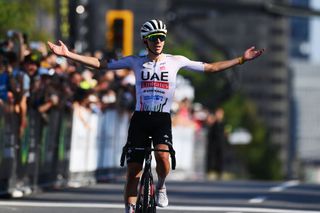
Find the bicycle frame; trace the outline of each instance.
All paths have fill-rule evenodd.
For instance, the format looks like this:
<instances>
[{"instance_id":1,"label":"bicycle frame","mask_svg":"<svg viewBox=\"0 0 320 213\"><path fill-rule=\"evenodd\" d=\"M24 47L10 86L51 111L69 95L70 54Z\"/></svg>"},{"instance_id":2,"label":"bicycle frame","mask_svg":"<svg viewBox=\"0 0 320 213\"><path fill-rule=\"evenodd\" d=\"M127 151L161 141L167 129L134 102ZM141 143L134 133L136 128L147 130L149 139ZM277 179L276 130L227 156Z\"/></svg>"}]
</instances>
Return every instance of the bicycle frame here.
<instances>
[{"instance_id":1,"label":"bicycle frame","mask_svg":"<svg viewBox=\"0 0 320 213\"><path fill-rule=\"evenodd\" d=\"M169 150L161 149L156 149L149 147L144 148L132 147L128 147L127 145L123 147L123 152L122 152L120 164L123 168L126 154L129 150L134 151L143 151L145 152L144 163L143 173L140 179L140 181L137 201L136 206L136 213L155 213L156 211L155 196L155 188L153 182L153 178L151 166L152 158L152 152L169 152L171 157L172 168L174 171L176 165L175 152L171 144L167 144L169 148Z\"/></svg>"}]
</instances>

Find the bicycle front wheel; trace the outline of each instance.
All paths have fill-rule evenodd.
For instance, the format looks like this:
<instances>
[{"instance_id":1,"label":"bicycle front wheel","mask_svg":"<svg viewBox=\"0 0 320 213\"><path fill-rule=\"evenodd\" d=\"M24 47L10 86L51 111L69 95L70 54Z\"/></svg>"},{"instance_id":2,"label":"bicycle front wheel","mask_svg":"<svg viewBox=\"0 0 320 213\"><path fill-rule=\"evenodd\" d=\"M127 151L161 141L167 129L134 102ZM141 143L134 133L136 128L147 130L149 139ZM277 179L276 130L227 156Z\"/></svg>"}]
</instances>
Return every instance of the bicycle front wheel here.
<instances>
[{"instance_id":1,"label":"bicycle front wheel","mask_svg":"<svg viewBox=\"0 0 320 213\"><path fill-rule=\"evenodd\" d=\"M155 190L153 182L152 174L144 173L141 179L138 197L136 208L136 213L154 213L156 212L155 195Z\"/></svg>"}]
</instances>

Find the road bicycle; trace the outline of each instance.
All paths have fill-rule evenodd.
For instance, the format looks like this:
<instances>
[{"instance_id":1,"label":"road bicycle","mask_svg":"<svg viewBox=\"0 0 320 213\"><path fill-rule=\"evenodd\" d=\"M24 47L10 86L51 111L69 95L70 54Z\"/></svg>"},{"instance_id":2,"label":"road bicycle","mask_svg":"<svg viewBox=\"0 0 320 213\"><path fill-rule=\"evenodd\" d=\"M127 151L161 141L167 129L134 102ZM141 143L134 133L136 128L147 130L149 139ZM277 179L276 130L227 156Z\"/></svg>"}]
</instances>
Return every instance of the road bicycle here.
<instances>
[{"instance_id":1,"label":"road bicycle","mask_svg":"<svg viewBox=\"0 0 320 213\"><path fill-rule=\"evenodd\" d=\"M139 189L137 199L136 208L135 213L156 213L155 188L153 178L151 165L152 159L152 152L170 152L172 168L174 170L176 165L175 152L171 144L167 144L169 148L169 150L151 148L152 138L149 138L149 143L151 145L145 148L134 147L130 147L126 144L123 148L123 152L122 152L120 164L123 168L126 155L129 152L136 152L134 151L145 152L143 173L140 179L139 185Z\"/></svg>"}]
</instances>

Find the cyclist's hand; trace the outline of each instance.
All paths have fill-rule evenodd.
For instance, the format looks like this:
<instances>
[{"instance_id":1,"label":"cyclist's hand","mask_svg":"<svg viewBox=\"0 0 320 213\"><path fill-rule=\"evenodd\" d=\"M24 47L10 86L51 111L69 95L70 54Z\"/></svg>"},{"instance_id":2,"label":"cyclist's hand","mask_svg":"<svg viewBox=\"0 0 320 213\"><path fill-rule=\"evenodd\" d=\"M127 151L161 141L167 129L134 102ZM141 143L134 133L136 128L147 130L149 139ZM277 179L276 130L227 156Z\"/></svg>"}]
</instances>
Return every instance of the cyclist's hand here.
<instances>
[{"instance_id":1,"label":"cyclist's hand","mask_svg":"<svg viewBox=\"0 0 320 213\"><path fill-rule=\"evenodd\" d=\"M260 56L264 51L264 49L259 50L255 49L255 47L253 46L251 47L245 51L244 56L243 54L243 58L245 61L252 60Z\"/></svg>"},{"instance_id":2,"label":"cyclist's hand","mask_svg":"<svg viewBox=\"0 0 320 213\"><path fill-rule=\"evenodd\" d=\"M47 43L49 47L52 51L53 52L57 55L61 56L68 57L69 51L66 45L60 40L59 41L59 45L54 44L48 41Z\"/></svg>"}]
</instances>

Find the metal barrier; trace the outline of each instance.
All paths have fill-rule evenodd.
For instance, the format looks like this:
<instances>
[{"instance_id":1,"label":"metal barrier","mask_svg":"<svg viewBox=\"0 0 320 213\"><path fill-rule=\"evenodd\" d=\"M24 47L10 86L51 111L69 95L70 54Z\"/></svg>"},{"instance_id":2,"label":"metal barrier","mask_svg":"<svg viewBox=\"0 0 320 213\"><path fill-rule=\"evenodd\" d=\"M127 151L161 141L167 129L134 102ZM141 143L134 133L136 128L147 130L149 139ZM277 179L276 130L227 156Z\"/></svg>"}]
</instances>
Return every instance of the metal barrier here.
<instances>
[{"instance_id":1,"label":"metal barrier","mask_svg":"<svg viewBox=\"0 0 320 213\"><path fill-rule=\"evenodd\" d=\"M72 139L70 157L70 175L69 184L72 186L80 186L93 182L113 179L124 175L124 169L120 167L119 161L122 153L122 149L126 142L130 115L129 113L121 113L114 109L105 110L105 112L96 114L82 107L78 107L74 109ZM198 157L198 152L194 152L194 147L197 139L197 150L203 149L204 144L196 137L195 130L192 126L174 126L172 130L174 145L176 151L177 165L177 170L169 177L175 179L194 178L195 175L203 175L199 167L203 166L203 160L198 160L196 165L193 159L204 158L203 152L199 153ZM155 167L155 160L152 165Z\"/></svg>"},{"instance_id":2,"label":"metal barrier","mask_svg":"<svg viewBox=\"0 0 320 213\"><path fill-rule=\"evenodd\" d=\"M28 122L27 127L24 131L23 136L19 136L20 119L19 115L2 107L0 111L0 180L1 184L0 195L20 196L36 191L40 187L51 187L63 184L67 182L68 174L68 154L70 146L70 138L72 114L66 110L52 109L48 114L48 121L44 119L42 114L37 111L32 109L28 111Z\"/></svg>"},{"instance_id":3,"label":"metal barrier","mask_svg":"<svg viewBox=\"0 0 320 213\"><path fill-rule=\"evenodd\" d=\"M1 106L0 109L0 184L0 194L2 195L11 193L14 189L16 181L17 154L18 136L17 138L18 132L15 124L16 122L16 118L14 114L8 112L8 108L5 106Z\"/></svg>"},{"instance_id":4,"label":"metal barrier","mask_svg":"<svg viewBox=\"0 0 320 213\"><path fill-rule=\"evenodd\" d=\"M126 140L130 116L128 112L121 113L114 109L110 109L99 113L94 113L84 107L78 106L71 110L51 109L46 116L35 110L28 110L28 124L22 137L19 137L19 116L13 112L9 112L1 108L0 113L0 194L4 195L19 196L30 193L44 187L57 187L85 185L89 183L111 179L124 175L124 169L119 167L119 162L122 150ZM174 145L176 149L177 162L178 170L180 170L179 177L194 170L194 166L191 161L194 157L194 133L193 129L182 127L173 127Z\"/></svg>"},{"instance_id":5,"label":"metal barrier","mask_svg":"<svg viewBox=\"0 0 320 213\"><path fill-rule=\"evenodd\" d=\"M97 114L83 107L79 106L74 109L73 120L73 127L70 154L70 165L69 170L70 172L69 185L74 186L84 185L99 180L113 179L116 174L122 170L119 165L119 161L123 147L126 141L129 118L129 113L120 113L113 108Z\"/></svg>"}]
</instances>

